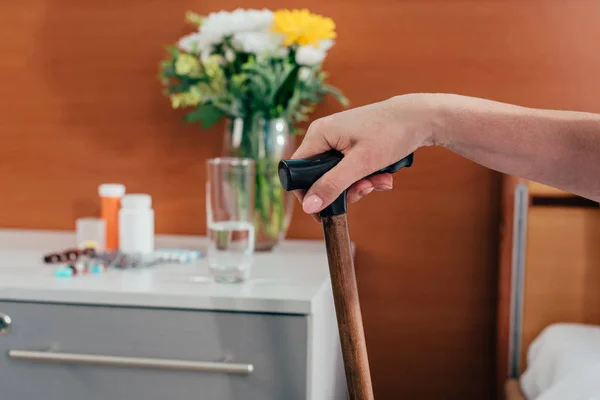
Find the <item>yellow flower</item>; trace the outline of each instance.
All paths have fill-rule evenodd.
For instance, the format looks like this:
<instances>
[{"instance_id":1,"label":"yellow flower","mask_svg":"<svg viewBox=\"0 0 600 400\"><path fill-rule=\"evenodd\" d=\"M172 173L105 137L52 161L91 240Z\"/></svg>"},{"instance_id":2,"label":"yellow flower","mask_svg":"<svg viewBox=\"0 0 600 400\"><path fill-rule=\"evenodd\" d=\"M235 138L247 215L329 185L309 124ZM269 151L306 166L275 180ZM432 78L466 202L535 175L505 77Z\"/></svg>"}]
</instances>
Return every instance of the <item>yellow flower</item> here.
<instances>
[{"instance_id":1,"label":"yellow flower","mask_svg":"<svg viewBox=\"0 0 600 400\"><path fill-rule=\"evenodd\" d=\"M186 12L185 17L186 22L193 24L197 26L201 26L205 18L191 11L187 11L189 12Z\"/></svg>"},{"instance_id":2,"label":"yellow flower","mask_svg":"<svg viewBox=\"0 0 600 400\"><path fill-rule=\"evenodd\" d=\"M210 56L205 59L203 64L206 76L210 79L210 84L214 91L218 93L222 92L225 88L226 78L222 69L221 66L222 57L216 54Z\"/></svg>"},{"instance_id":3,"label":"yellow flower","mask_svg":"<svg viewBox=\"0 0 600 400\"><path fill-rule=\"evenodd\" d=\"M192 87L191 86L191 91L192 91L196 92L202 102L212 97L216 94L217 94L209 84L204 82L199 82L199 83Z\"/></svg>"},{"instance_id":4,"label":"yellow flower","mask_svg":"<svg viewBox=\"0 0 600 400\"><path fill-rule=\"evenodd\" d=\"M189 54L182 53L178 57L175 63L175 72L179 75L184 76L186 75L192 77L201 77L201 72L200 63L197 58Z\"/></svg>"},{"instance_id":5,"label":"yellow flower","mask_svg":"<svg viewBox=\"0 0 600 400\"><path fill-rule=\"evenodd\" d=\"M284 43L285 46L296 44L303 46L310 45L314 45L318 47L320 40L334 39L336 37L335 28L335 24L332 19L315 14L311 14L306 8L301 10L279 10L274 13L274 22L271 28L274 32L282 34L285 38Z\"/></svg>"},{"instance_id":6,"label":"yellow flower","mask_svg":"<svg viewBox=\"0 0 600 400\"><path fill-rule=\"evenodd\" d=\"M219 78L223 73L220 66L221 58L218 54L214 54L209 56L204 60L203 65L207 76L212 79Z\"/></svg>"},{"instance_id":7,"label":"yellow flower","mask_svg":"<svg viewBox=\"0 0 600 400\"><path fill-rule=\"evenodd\" d=\"M170 97L173 109L190 106L195 106L199 104L201 100L200 92L193 90L189 92L172 94Z\"/></svg>"},{"instance_id":8,"label":"yellow flower","mask_svg":"<svg viewBox=\"0 0 600 400\"><path fill-rule=\"evenodd\" d=\"M218 93L208 84L204 82L199 82L192 86L190 86L188 92L175 93L170 95L171 104L173 109L192 106L196 106L212 98Z\"/></svg>"}]
</instances>

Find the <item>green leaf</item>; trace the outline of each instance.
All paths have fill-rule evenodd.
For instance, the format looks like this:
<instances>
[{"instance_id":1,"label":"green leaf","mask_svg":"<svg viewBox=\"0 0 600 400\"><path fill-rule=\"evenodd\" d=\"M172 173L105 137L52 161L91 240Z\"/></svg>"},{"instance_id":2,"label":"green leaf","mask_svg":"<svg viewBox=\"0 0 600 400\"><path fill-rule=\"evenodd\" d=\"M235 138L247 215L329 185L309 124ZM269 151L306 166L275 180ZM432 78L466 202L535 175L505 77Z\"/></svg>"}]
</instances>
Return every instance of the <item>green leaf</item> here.
<instances>
[{"instance_id":1,"label":"green leaf","mask_svg":"<svg viewBox=\"0 0 600 400\"><path fill-rule=\"evenodd\" d=\"M244 71L250 74L254 74L259 77L263 79L264 83L268 86L273 86L274 82L273 77L269 74L273 72L265 69L262 65L248 63L243 67L243 71Z\"/></svg>"},{"instance_id":2,"label":"green leaf","mask_svg":"<svg viewBox=\"0 0 600 400\"><path fill-rule=\"evenodd\" d=\"M258 76L254 75L249 75L248 79L249 81L249 89L252 94L252 107L256 110L264 110L268 107L265 103L268 98L268 87L266 83Z\"/></svg>"},{"instance_id":3,"label":"green leaf","mask_svg":"<svg viewBox=\"0 0 600 400\"><path fill-rule=\"evenodd\" d=\"M201 105L195 110L187 114L184 118L185 122L191 123L196 122L202 122L202 127L206 129L216 124L223 115L223 112L209 103Z\"/></svg>"},{"instance_id":4,"label":"green leaf","mask_svg":"<svg viewBox=\"0 0 600 400\"><path fill-rule=\"evenodd\" d=\"M299 67L295 67L288 72L283 81L277 90L274 97L274 104L282 105L283 108L287 108L287 104L293 95L299 73Z\"/></svg>"},{"instance_id":5,"label":"green leaf","mask_svg":"<svg viewBox=\"0 0 600 400\"><path fill-rule=\"evenodd\" d=\"M174 46L168 46L167 49L169 51L173 58L177 58L179 56L180 52L178 48Z\"/></svg>"},{"instance_id":6,"label":"green leaf","mask_svg":"<svg viewBox=\"0 0 600 400\"><path fill-rule=\"evenodd\" d=\"M328 85L324 85L323 88L323 93L332 95L346 108L349 104L349 100L344 96L340 90L332 86Z\"/></svg>"},{"instance_id":7,"label":"green leaf","mask_svg":"<svg viewBox=\"0 0 600 400\"><path fill-rule=\"evenodd\" d=\"M304 135L306 131L305 129L294 127L291 132L293 136L294 135Z\"/></svg>"},{"instance_id":8,"label":"green leaf","mask_svg":"<svg viewBox=\"0 0 600 400\"><path fill-rule=\"evenodd\" d=\"M163 61L160 66L160 72L165 78L176 77L175 69L172 61Z\"/></svg>"}]
</instances>

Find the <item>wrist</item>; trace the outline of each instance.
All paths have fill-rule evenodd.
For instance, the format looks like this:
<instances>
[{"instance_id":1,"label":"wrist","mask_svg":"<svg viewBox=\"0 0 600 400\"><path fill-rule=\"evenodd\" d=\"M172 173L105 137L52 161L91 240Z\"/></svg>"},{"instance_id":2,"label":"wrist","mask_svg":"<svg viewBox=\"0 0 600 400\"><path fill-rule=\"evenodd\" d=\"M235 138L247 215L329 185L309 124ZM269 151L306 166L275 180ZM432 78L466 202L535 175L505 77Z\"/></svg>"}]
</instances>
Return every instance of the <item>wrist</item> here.
<instances>
[{"instance_id":1,"label":"wrist","mask_svg":"<svg viewBox=\"0 0 600 400\"><path fill-rule=\"evenodd\" d=\"M452 126L453 114L451 106L453 102L450 95L440 94L416 93L396 96L389 99L394 116L394 126L399 126L415 141L413 144L415 148L427 146L445 146L451 142L453 128Z\"/></svg>"},{"instance_id":2,"label":"wrist","mask_svg":"<svg viewBox=\"0 0 600 400\"><path fill-rule=\"evenodd\" d=\"M457 119L457 107L455 107L457 102L453 95L441 94L432 94L428 100L427 112L429 116L431 125L430 130L429 145L435 146L450 147L453 141L456 132L455 127Z\"/></svg>"}]
</instances>

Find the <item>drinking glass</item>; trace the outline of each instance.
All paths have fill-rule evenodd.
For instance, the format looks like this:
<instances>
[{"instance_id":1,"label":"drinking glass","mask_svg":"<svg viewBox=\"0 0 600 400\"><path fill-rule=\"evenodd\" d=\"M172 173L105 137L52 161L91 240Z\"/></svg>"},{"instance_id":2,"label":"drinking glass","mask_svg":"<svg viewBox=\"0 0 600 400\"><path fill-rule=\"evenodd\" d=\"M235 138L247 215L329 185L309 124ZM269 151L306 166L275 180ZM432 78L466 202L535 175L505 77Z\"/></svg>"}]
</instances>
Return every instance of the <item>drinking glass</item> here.
<instances>
[{"instance_id":1,"label":"drinking glass","mask_svg":"<svg viewBox=\"0 0 600 400\"><path fill-rule=\"evenodd\" d=\"M83 218L76 219L76 248L82 249L92 244L96 250L101 251L105 250L106 229L106 225L104 220L100 218L88 217Z\"/></svg>"},{"instance_id":2,"label":"drinking glass","mask_svg":"<svg viewBox=\"0 0 600 400\"><path fill-rule=\"evenodd\" d=\"M254 212L255 192L255 165L252 159L227 157L208 159L207 166L206 198L207 228L209 243L207 254L210 272L217 283L234 283L246 281L249 277L251 268L255 244Z\"/></svg>"}]
</instances>

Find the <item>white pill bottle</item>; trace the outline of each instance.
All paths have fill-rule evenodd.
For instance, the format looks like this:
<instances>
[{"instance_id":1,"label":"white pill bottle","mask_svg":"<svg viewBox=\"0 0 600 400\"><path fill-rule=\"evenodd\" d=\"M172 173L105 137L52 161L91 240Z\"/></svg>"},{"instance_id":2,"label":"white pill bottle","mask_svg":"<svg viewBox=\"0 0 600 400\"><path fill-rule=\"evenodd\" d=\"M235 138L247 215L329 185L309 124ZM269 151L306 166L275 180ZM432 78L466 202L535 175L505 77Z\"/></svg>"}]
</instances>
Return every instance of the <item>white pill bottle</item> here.
<instances>
[{"instance_id":1,"label":"white pill bottle","mask_svg":"<svg viewBox=\"0 0 600 400\"><path fill-rule=\"evenodd\" d=\"M154 249L154 212L152 208L152 199L150 195L146 194L127 194L121 198L121 207L119 213L119 250L123 253L130 255L147 255L153 253Z\"/></svg>"}]
</instances>

